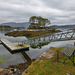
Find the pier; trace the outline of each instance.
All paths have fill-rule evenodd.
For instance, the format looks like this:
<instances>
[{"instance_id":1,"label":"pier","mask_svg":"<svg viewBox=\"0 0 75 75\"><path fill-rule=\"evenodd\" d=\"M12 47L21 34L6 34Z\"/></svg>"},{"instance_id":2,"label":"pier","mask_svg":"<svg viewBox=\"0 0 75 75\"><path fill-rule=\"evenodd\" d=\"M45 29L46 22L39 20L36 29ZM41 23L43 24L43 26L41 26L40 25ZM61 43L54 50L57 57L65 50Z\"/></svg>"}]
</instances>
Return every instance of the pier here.
<instances>
[{"instance_id":1,"label":"pier","mask_svg":"<svg viewBox=\"0 0 75 75\"><path fill-rule=\"evenodd\" d=\"M0 44L1 44L7 49L11 52L16 52L20 51L29 50L29 47L26 45L16 43L12 43L10 42L6 39L0 39Z\"/></svg>"},{"instance_id":2,"label":"pier","mask_svg":"<svg viewBox=\"0 0 75 75\"><path fill-rule=\"evenodd\" d=\"M17 42L19 43L12 43L5 39L0 39L0 44L1 44L10 51L13 52L23 51L26 50L24 51L29 50L29 47L26 45L25 44L33 45L37 45L36 46L40 44L44 44L52 42L61 41L71 40L75 40L75 32L73 31L69 32L66 32L62 33L64 32L60 33L57 33L52 35L48 35L40 37L37 37L23 41L22 42L22 43Z\"/></svg>"},{"instance_id":3,"label":"pier","mask_svg":"<svg viewBox=\"0 0 75 75\"><path fill-rule=\"evenodd\" d=\"M27 43L32 44L36 44L41 42L42 43L46 42L50 42L63 41L71 40L75 40L75 32L73 31L69 31L71 32L65 32L57 33L52 35L48 35L40 37L36 37L28 40ZM25 40L25 42L26 42L26 41Z\"/></svg>"}]
</instances>

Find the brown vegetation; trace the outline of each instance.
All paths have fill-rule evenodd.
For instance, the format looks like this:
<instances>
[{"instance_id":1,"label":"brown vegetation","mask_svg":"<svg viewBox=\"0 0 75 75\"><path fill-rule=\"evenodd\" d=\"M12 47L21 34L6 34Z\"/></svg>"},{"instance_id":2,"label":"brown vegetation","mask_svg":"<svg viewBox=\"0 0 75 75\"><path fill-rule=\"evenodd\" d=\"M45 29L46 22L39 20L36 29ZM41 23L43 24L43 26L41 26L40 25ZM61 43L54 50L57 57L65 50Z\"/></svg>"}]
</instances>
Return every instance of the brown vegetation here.
<instances>
[{"instance_id":1,"label":"brown vegetation","mask_svg":"<svg viewBox=\"0 0 75 75\"><path fill-rule=\"evenodd\" d=\"M20 36L33 37L42 35L49 34L57 32L60 32L60 30L57 30L53 31L15 31L6 33L5 35L10 36L14 36L15 37Z\"/></svg>"}]
</instances>

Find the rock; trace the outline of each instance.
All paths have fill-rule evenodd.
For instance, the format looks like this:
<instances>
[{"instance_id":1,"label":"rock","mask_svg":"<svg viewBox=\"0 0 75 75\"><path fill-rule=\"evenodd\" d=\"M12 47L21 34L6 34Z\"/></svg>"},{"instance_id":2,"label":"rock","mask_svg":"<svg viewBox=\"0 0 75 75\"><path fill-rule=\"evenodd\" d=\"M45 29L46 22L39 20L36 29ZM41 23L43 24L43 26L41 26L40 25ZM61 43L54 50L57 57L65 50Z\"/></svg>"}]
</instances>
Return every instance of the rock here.
<instances>
[{"instance_id":1,"label":"rock","mask_svg":"<svg viewBox=\"0 0 75 75\"><path fill-rule=\"evenodd\" d=\"M16 72L17 70L15 67L14 71Z\"/></svg>"},{"instance_id":2,"label":"rock","mask_svg":"<svg viewBox=\"0 0 75 75\"><path fill-rule=\"evenodd\" d=\"M41 63L43 60L40 60Z\"/></svg>"},{"instance_id":3,"label":"rock","mask_svg":"<svg viewBox=\"0 0 75 75\"><path fill-rule=\"evenodd\" d=\"M11 71L14 71L14 68L10 68Z\"/></svg>"},{"instance_id":4,"label":"rock","mask_svg":"<svg viewBox=\"0 0 75 75\"><path fill-rule=\"evenodd\" d=\"M4 71L2 70L4 69L0 69L0 72Z\"/></svg>"},{"instance_id":5,"label":"rock","mask_svg":"<svg viewBox=\"0 0 75 75\"><path fill-rule=\"evenodd\" d=\"M28 70L26 68L25 73L28 73Z\"/></svg>"},{"instance_id":6,"label":"rock","mask_svg":"<svg viewBox=\"0 0 75 75\"><path fill-rule=\"evenodd\" d=\"M11 74L14 72L10 71L8 72Z\"/></svg>"},{"instance_id":7,"label":"rock","mask_svg":"<svg viewBox=\"0 0 75 75\"><path fill-rule=\"evenodd\" d=\"M34 61L36 60L34 59L25 63L23 63L16 65L11 65L10 67L6 68L1 68L0 66L0 75L21 75L24 70L27 69L30 64ZM26 71L27 73L27 70Z\"/></svg>"}]
</instances>

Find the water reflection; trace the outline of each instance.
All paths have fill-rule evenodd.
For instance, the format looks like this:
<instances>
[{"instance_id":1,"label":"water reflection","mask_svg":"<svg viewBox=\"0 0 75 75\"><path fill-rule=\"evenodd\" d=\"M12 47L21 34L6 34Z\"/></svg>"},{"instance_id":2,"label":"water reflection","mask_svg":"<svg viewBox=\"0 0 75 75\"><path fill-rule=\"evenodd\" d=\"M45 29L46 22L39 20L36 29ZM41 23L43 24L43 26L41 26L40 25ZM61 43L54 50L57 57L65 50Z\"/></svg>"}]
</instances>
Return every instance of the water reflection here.
<instances>
[{"instance_id":1,"label":"water reflection","mask_svg":"<svg viewBox=\"0 0 75 75\"><path fill-rule=\"evenodd\" d=\"M3 58L8 59L4 64L0 64L0 67L6 67L6 69L9 65L13 65L26 62L26 59L28 61L32 59L38 58L42 53L48 50L51 46L56 47L60 47L64 46L68 43L69 43L73 44L71 43L75 42L75 40L67 40L69 41L64 41L52 42L48 44L38 44L39 45L35 44L36 45L32 44L34 45L30 44L25 44L31 47L29 49L31 50L27 51L26 50L23 52L16 52L12 53L5 49L6 48L1 45L0 46L0 58L3 54L4 55L6 56ZM4 35L6 32L7 31L3 32L0 31L0 38L4 38L8 40L13 43L18 42L18 41L21 42L25 40L28 40L26 37L9 37ZM38 43L38 39L40 42L40 40L44 41L44 37L43 39L41 38L42 39L38 38L37 43ZM36 46L36 48L32 47L35 46ZM32 43L34 43L33 41ZM47 39L48 39L48 38L47 37ZM25 42L26 42L27 41L25 41Z\"/></svg>"},{"instance_id":2,"label":"water reflection","mask_svg":"<svg viewBox=\"0 0 75 75\"><path fill-rule=\"evenodd\" d=\"M12 52L8 49L7 49L11 54L15 54L19 53L21 57L22 57L25 62L27 61L25 60L30 61L31 59L27 54L25 51L30 51L28 50L16 52Z\"/></svg>"},{"instance_id":3,"label":"water reflection","mask_svg":"<svg viewBox=\"0 0 75 75\"><path fill-rule=\"evenodd\" d=\"M40 42L42 43L34 44L36 43L30 44L30 46L31 48L36 49L36 48L40 49L44 46L49 44L51 42Z\"/></svg>"},{"instance_id":4,"label":"water reflection","mask_svg":"<svg viewBox=\"0 0 75 75\"><path fill-rule=\"evenodd\" d=\"M25 61L26 58L27 61L31 61L31 59L27 54L26 52L22 52L20 53L24 61Z\"/></svg>"},{"instance_id":5,"label":"water reflection","mask_svg":"<svg viewBox=\"0 0 75 75\"><path fill-rule=\"evenodd\" d=\"M7 47L3 44L4 47L12 54L14 54L19 53L20 55L23 59L24 61L28 60L26 61L31 61L31 59L27 54L25 51L29 51L29 49L20 51L16 50L18 51L13 51L13 52Z\"/></svg>"},{"instance_id":6,"label":"water reflection","mask_svg":"<svg viewBox=\"0 0 75 75\"><path fill-rule=\"evenodd\" d=\"M0 33L4 33L11 32L13 30L0 30Z\"/></svg>"},{"instance_id":7,"label":"water reflection","mask_svg":"<svg viewBox=\"0 0 75 75\"><path fill-rule=\"evenodd\" d=\"M21 57L22 57L25 62L28 61L32 60L31 59L27 54L25 51L27 50L23 51L17 52L11 52L7 49L11 54L15 54L19 53ZM29 51L28 49L27 51Z\"/></svg>"}]
</instances>

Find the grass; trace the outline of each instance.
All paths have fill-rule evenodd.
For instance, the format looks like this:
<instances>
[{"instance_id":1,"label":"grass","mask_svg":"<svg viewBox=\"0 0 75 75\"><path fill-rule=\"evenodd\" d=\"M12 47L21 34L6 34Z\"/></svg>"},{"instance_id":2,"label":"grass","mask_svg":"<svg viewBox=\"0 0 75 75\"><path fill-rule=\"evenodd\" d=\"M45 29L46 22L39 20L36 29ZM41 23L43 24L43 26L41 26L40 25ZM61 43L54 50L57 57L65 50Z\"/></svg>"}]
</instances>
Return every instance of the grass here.
<instances>
[{"instance_id":1,"label":"grass","mask_svg":"<svg viewBox=\"0 0 75 75\"><path fill-rule=\"evenodd\" d=\"M60 62L57 62L56 56L57 52L53 57L49 59L44 59L46 58L42 57L38 60L32 63L30 67L28 68L27 73L24 73L24 75L67 75L68 73L72 75L75 75L75 68L73 64L69 59L67 60L66 61L64 64L62 63L64 59L61 58L67 58L67 57L61 54L60 55L61 59L60 57ZM58 48L57 51L61 50L63 48Z\"/></svg>"},{"instance_id":2,"label":"grass","mask_svg":"<svg viewBox=\"0 0 75 75\"><path fill-rule=\"evenodd\" d=\"M0 63L2 64L7 61L2 55L2 58L0 58Z\"/></svg>"}]
</instances>

